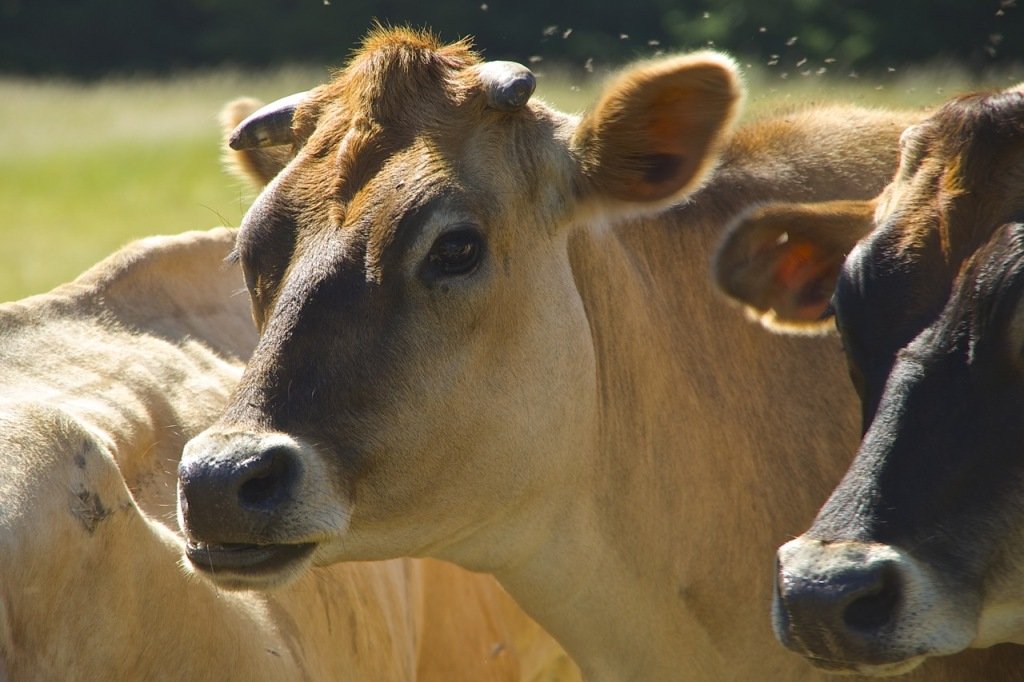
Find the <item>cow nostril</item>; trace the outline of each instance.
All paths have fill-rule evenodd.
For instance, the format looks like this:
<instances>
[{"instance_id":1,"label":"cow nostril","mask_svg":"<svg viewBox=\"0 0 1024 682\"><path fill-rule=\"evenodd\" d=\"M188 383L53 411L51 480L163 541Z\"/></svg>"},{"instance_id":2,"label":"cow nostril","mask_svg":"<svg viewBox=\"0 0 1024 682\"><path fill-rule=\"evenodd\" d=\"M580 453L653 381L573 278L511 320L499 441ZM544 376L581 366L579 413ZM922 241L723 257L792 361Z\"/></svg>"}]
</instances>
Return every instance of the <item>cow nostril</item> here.
<instances>
[{"instance_id":1,"label":"cow nostril","mask_svg":"<svg viewBox=\"0 0 1024 682\"><path fill-rule=\"evenodd\" d=\"M881 568L873 584L859 596L848 604L843 613L844 624L852 630L865 631L875 631L892 621L895 615L901 597L900 581L896 572L890 565Z\"/></svg>"},{"instance_id":2,"label":"cow nostril","mask_svg":"<svg viewBox=\"0 0 1024 682\"><path fill-rule=\"evenodd\" d=\"M268 510L276 506L289 495L297 476L297 469L294 459L286 448L273 448L248 463L246 474L248 478L238 487L238 501L244 507L256 510Z\"/></svg>"}]
</instances>

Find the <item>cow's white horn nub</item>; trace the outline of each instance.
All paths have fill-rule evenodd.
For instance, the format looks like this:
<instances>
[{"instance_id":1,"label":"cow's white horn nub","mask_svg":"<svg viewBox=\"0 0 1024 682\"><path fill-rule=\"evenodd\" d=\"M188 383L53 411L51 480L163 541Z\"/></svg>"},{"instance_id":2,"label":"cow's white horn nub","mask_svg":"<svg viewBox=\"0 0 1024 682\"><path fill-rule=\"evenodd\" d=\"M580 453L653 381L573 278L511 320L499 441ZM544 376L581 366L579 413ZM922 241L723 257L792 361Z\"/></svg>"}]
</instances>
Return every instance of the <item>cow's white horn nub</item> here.
<instances>
[{"instance_id":1,"label":"cow's white horn nub","mask_svg":"<svg viewBox=\"0 0 1024 682\"><path fill-rule=\"evenodd\" d=\"M536 80L534 74L526 67L516 62L504 61L493 61L482 64L479 68L481 83L486 94L488 106L501 111L510 112L516 111L524 107L533 93L536 86Z\"/></svg>"},{"instance_id":2,"label":"cow's white horn nub","mask_svg":"<svg viewBox=\"0 0 1024 682\"><path fill-rule=\"evenodd\" d=\"M262 107L248 116L235 128L227 142L232 149L239 150L288 144L292 142L291 126L296 109L300 103L306 99L308 92L304 91L284 97Z\"/></svg>"}]
</instances>

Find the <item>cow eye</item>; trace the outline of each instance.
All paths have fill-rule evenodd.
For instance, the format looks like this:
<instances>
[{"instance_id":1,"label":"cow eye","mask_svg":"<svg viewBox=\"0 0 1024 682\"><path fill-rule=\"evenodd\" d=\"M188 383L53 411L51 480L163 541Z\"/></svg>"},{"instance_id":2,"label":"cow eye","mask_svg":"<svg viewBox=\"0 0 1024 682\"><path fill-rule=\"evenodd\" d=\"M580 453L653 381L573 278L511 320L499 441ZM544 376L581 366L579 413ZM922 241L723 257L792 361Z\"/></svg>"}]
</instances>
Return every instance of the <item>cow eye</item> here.
<instances>
[{"instance_id":1,"label":"cow eye","mask_svg":"<svg viewBox=\"0 0 1024 682\"><path fill-rule=\"evenodd\" d=\"M465 275L474 271L478 265L483 254L484 246L483 236L476 227L464 226L449 231L439 236L432 246L427 258L432 269L439 275L450 276Z\"/></svg>"}]
</instances>

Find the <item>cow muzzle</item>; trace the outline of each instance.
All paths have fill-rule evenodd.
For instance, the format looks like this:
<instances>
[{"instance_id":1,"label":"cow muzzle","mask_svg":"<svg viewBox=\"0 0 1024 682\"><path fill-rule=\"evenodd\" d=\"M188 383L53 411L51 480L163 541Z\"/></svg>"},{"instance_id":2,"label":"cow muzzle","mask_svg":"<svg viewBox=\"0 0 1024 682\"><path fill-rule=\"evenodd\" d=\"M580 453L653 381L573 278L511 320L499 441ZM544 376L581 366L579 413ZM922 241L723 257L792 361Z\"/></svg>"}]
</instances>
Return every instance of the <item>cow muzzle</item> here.
<instances>
[{"instance_id":1,"label":"cow muzzle","mask_svg":"<svg viewBox=\"0 0 1024 682\"><path fill-rule=\"evenodd\" d=\"M974 626L959 605L944 598L946 591L924 566L897 548L885 544L845 541L836 543L801 537L782 546L778 552L773 615L775 633L781 644L807 657L812 664L828 670L880 676L901 674L911 670L929 656L951 654L968 647L974 636Z\"/></svg>"},{"instance_id":2,"label":"cow muzzle","mask_svg":"<svg viewBox=\"0 0 1024 682\"><path fill-rule=\"evenodd\" d=\"M210 429L187 443L178 472L178 518L186 539L185 556L191 567L227 588L268 588L288 581L308 568L318 543L345 532L349 518L347 502L323 490L322 461L304 444L286 434L230 431L222 432Z\"/></svg>"}]
</instances>

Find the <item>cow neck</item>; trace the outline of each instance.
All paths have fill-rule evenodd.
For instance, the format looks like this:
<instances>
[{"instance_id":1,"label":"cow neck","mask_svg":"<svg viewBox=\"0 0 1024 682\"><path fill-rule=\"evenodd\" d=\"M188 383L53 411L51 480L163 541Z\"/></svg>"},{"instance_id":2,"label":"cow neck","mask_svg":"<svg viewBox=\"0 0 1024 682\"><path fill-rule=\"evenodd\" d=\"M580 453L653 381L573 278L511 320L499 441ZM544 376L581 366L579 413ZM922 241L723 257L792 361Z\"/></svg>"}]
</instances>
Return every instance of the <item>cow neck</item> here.
<instances>
[{"instance_id":1,"label":"cow neck","mask_svg":"<svg viewBox=\"0 0 1024 682\"><path fill-rule=\"evenodd\" d=\"M781 135L778 148L762 150L772 160L770 172L742 152L743 137L724 153L722 167L693 200L660 218L620 225L612 229L579 229L569 241L570 259L591 330L597 373L597 446L579 454L579 474L588 494L572 498L548 544L519 575L498 574L508 589L566 648L591 680L678 678L682 659L693 679L711 679L745 665L752 679L759 675L766 651L779 653L770 665L792 670L792 680L811 673L806 665L777 646L766 623L771 597L770 571L777 543L802 531L836 480L857 440L858 409L836 338L774 337L747 320L712 289L708 263L725 219L752 203L767 198L793 200L807 196L859 196L849 188L807 187L806 174L786 171L786 163L806 163L806 158L786 158L788 139ZM679 658L666 660L665 651L679 651ZM737 651L752 651L745 662ZM858 195L876 191L868 185Z\"/></svg>"}]
</instances>

